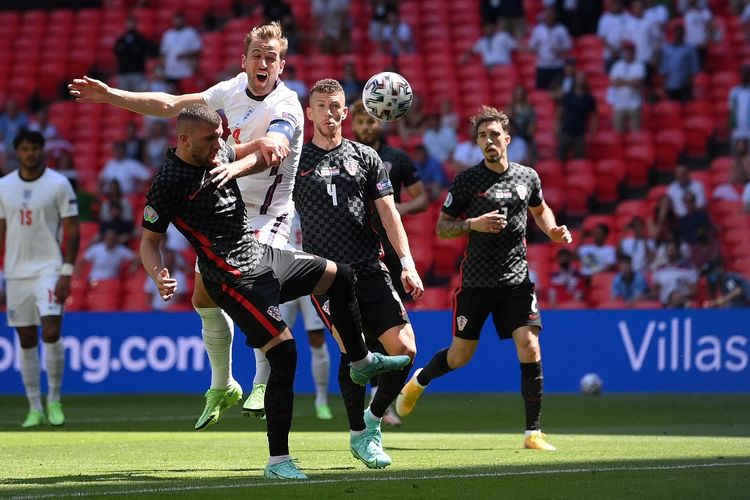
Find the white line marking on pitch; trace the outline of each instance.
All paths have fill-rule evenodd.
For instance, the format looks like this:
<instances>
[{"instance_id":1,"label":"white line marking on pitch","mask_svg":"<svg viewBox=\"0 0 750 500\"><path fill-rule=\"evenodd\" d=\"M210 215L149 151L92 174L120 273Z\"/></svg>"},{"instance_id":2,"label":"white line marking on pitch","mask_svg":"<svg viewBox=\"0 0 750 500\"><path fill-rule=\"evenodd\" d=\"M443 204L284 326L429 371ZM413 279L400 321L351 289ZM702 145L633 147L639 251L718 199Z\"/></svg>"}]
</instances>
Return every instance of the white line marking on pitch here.
<instances>
[{"instance_id":1,"label":"white line marking on pitch","mask_svg":"<svg viewBox=\"0 0 750 500\"><path fill-rule=\"evenodd\" d=\"M153 494L224 489L252 488L282 486L298 486L377 481L423 481L449 479L493 478L516 476L568 474L605 472L679 470L741 466L750 466L750 461L744 462L717 462L697 464L680 464L656 466L591 467L585 468L556 469L521 471L504 471L468 474L445 474L426 476L359 477L353 478L346 477L327 479L300 481L280 481L258 482L239 484L224 484L135 489L124 491L117 491L89 493L78 492L74 493L61 492L39 495L26 495L9 497L14 500L25 500L68 497L83 497L94 496L98 497L143 494Z\"/></svg>"}]
</instances>

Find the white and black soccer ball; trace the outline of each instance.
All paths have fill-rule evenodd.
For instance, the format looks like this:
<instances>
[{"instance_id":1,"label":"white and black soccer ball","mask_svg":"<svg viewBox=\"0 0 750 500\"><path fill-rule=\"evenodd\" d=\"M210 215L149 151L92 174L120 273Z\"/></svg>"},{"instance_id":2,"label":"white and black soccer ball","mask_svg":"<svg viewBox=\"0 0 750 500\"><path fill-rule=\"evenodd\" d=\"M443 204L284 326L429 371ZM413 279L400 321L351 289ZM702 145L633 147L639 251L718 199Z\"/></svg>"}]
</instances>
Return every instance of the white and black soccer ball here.
<instances>
[{"instance_id":1,"label":"white and black soccer ball","mask_svg":"<svg viewBox=\"0 0 750 500\"><path fill-rule=\"evenodd\" d=\"M387 122L392 122L400 119L409 111L413 98L413 93L409 82L400 74L392 72L381 72L371 77L366 83L363 89L362 100L365 108L370 115L379 120Z\"/></svg>"},{"instance_id":2,"label":"white and black soccer ball","mask_svg":"<svg viewBox=\"0 0 750 500\"><path fill-rule=\"evenodd\" d=\"M588 395L598 395L601 393L603 386L603 381L600 376L594 373L588 373L581 378L580 385L580 389L583 394Z\"/></svg>"}]
</instances>

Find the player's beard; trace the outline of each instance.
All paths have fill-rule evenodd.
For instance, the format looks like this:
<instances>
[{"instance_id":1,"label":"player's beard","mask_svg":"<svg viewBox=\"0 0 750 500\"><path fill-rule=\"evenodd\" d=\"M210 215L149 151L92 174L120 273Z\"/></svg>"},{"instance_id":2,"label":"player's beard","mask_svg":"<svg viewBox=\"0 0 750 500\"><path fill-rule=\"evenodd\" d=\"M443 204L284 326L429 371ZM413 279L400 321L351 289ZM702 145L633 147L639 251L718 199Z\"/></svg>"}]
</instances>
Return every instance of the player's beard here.
<instances>
[{"instance_id":1,"label":"player's beard","mask_svg":"<svg viewBox=\"0 0 750 500\"><path fill-rule=\"evenodd\" d=\"M330 127L326 124L321 125L315 124L315 127L319 134L323 137L330 139L336 138L340 133L341 128L340 124L334 127Z\"/></svg>"},{"instance_id":2,"label":"player's beard","mask_svg":"<svg viewBox=\"0 0 750 500\"><path fill-rule=\"evenodd\" d=\"M374 146L378 140L379 134L370 130L367 130L361 133L354 132L355 138L357 141L368 146Z\"/></svg>"},{"instance_id":3,"label":"player's beard","mask_svg":"<svg viewBox=\"0 0 750 500\"><path fill-rule=\"evenodd\" d=\"M484 152L485 160L488 163L496 164L500 164L504 157L504 153L497 148Z\"/></svg>"}]
</instances>

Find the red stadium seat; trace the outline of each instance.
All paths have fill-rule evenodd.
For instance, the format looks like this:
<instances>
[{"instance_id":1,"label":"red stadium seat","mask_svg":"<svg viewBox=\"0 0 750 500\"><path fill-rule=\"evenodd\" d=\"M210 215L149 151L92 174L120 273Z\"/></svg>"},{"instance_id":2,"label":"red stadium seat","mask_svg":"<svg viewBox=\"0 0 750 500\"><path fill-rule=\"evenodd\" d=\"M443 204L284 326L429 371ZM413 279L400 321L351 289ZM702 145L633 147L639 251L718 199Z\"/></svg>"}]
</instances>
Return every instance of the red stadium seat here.
<instances>
[{"instance_id":1,"label":"red stadium seat","mask_svg":"<svg viewBox=\"0 0 750 500\"><path fill-rule=\"evenodd\" d=\"M650 121L650 128L656 132L668 129L680 128L683 119L681 105L672 101L661 101L651 106Z\"/></svg>"},{"instance_id":2,"label":"red stadium seat","mask_svg":"<svg viewBox=\"0 0 750 500\"><path fill-rule=\"evenodd\" d=\"M608 158L623 158L623 151L620 133L613 131L598 131L591 139L587 147L587 156L592 159L597 160Z\"/></svg>"},{"instance_id":3,"label":"red stadium seat","mask_svg":"<svg viewBox=\"0 0 750 500\"><path fill-rule=\"evenodd\" d=\"M114 311L119 310L120 295L121 283L119 279L113 278L114 279L99 280L90 283L86 298L87 309L93 311Z\"/></svg>"},{"instance_id":4,"label":"red stadium seat","mask_svg":"<svg viewBox=\"0 0 750 500\"><path fill-rule=\"evenodd\" d=\"M426 287L421 300L409 303L411 309L416 310L440 310L449 309L451 306L451 293L448 289L441 287Z\"/></svg>"},{"instance_id":5,"label":"red stadium seat","mask_svg":"<svg viewBox=\"0 0 750 500\"><path fill-rule=\"evenodd\" d=\"M625 160L627 164L625 175L627 186L637 188L646 186L649 180L648 175L650 170L654 163L655 157L655 151L650 143L645 145L630 145L625 150Z\"/></svg>"},{"instance_id":6,"label":"red stadium seat","mask_svg":"<svg viewBox=\"0 0 750 500\"><path fill-rule=\"evenodd\" d=\"M656 135L655 148L656 155L655 160L657 170L664 172L672 172L677 163L679 156L685 148L686 140L685 134L681 129L659 130Z\"/></svg>"},{"instance_id":7,"label":"red stadium seat","mask_svg":"<svg viewBox=\"0 0 750 500\"><path fill-rule=\"evenodd\" d=\"M691 157L703 158L708 155L708 143L714 132L714 124L712 116L700 115L688 115L684 122L684 127L686 138L686 154Z\"/></svg>"}]
</instances>

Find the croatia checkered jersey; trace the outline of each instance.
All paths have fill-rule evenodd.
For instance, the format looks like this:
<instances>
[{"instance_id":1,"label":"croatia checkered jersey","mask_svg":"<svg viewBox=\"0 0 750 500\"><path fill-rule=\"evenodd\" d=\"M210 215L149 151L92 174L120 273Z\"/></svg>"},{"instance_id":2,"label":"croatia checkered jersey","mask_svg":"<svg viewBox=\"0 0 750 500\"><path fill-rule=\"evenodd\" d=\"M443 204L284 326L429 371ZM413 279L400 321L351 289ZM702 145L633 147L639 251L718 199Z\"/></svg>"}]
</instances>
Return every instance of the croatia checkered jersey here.
<instances>
[{"instance_id":1,"label":"croatia checkered jersey","mask_svg":"<svg viewBox=\"0 0 750 500\"><path fill-rule=\"evenodd\" d=\"M309 143L304 146L294 190L294 201L301 220L304 252L315 254L334 261L352 265L359 274L369 270L380 269L379 259L382 255L382 248L378 234L372 223L375 200L393 194L393 188L383 164L376 152L368 146L344 139L338 147L328 151Z\"/></svg>"},{"instance_id":2,"label":"croatia checkered jersey","mask_svg":"<svg viewBox=\"0 0 750 500\"><path fill-rule=\"evenodd\" d=\"M77 199L68 178L46 167L41 176L34 181L27 181L20 178L19 171L11 172L0 179L0 218L6 221L5 250L5 277L11 279L19 279L50 275L58 273L63 261L60 245L60 227L61 219L78 216Z\"/></svg>"},{"instance_id":3,"label":"croatia checkered jersey","mask_svg":"<svg viewBox=\"0 0 750 500\"><path fill-rule=\"evenodd\" d=\"M253 96L248 89L247 75L243 72L232 79L218 83L202 93L203 99L209 107L215 110L223 109L227 119L230 132L227 144L245 143L263 137L269 131L281 133L289 139L290 155L278 166L257 174L237 179L250 218L256 215L281 215L288 214L291 219L294 208L291 198L294 184L294 179L302 148L304 116L297 94L279 81L275 89L268 95L260 98Z\"/></svg>"},{"instance_id":4,"label":"croatia checkered jersey","mask_svg":"<svg viewBox=\"0 0 750 500\"><path fill-rule=\"evenodd\" d=\"M507 226L498 233L470 232L467 250L461 267L463 285L469 287L491 287L517 285L528 280L525 240L528 208L541 205L543 197L540 179L537 173L531 168L512 162L504 173L498 173L486 167L483 161L477 165L459 174L455 179L443 204L442 211L452 217L473 218L497 210L506 217Z\"/></svg>"}]
</instances>

